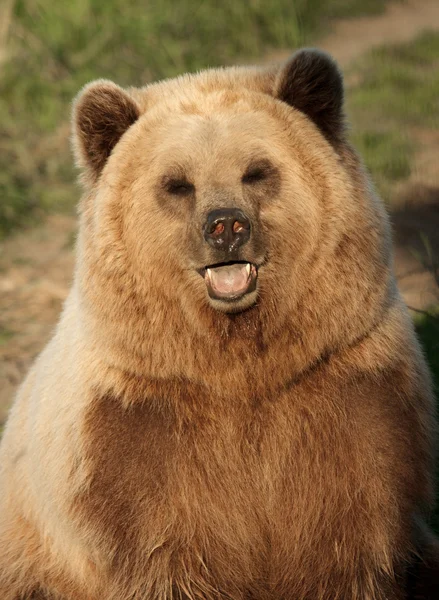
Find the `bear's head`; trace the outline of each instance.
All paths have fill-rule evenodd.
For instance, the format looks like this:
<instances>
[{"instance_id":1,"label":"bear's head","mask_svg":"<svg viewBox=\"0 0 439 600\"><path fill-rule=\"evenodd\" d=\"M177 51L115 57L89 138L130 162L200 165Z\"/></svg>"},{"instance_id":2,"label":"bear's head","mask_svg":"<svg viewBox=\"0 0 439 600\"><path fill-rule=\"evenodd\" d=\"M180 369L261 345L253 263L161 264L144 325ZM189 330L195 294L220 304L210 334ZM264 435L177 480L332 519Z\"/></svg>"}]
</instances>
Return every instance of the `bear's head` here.
<instances>
[{"instance_id":1,"label":"bear's head","mask_svg":"<svg viewBox=\"0 0 439 600\"><path fill-rule=\"evenodd\" d=\"M387 226L381 204L375 198L357 158L345 138L342 76L330 56L315 50L301 50L281 68L240 68L208 71L154 84L142 89L125 90L103 79L86 86L74 104L74 146L86 190L81 206L82 216L79 274L86 305L101 318L122 323L125 330L149 329L153 323L173 322L176 336L184 321L200 332L241 319L258 321L266 336L275 335L287 325L302 341L311 329L320 331L322 349L339 339L355 338L372 325L385 304L390 280Z\"/></svg>"}]
</instances>

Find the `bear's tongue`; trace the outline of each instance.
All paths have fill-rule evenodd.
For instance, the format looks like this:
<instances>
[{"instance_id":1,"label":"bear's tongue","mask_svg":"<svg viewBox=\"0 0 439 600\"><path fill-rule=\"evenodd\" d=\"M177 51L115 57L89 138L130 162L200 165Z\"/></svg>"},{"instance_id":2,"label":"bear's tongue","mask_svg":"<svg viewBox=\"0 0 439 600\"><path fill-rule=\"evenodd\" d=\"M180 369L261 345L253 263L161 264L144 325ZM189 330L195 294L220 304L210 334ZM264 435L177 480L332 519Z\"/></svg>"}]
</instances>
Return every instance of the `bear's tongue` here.
<instances>
[{"instance_id":1,"label":"bear's tongue","mask_svg":"<svg viewBox=\"0 0 439 600\"><path fill-rule=\"evenodd\" d=\"M217 267L207 267L205 271L205 280L207 285L214 293L216 297L230 298L244 294L248 288L251 281L251 265L248 263L235 263Z\"/></svg>"}]
</instances>

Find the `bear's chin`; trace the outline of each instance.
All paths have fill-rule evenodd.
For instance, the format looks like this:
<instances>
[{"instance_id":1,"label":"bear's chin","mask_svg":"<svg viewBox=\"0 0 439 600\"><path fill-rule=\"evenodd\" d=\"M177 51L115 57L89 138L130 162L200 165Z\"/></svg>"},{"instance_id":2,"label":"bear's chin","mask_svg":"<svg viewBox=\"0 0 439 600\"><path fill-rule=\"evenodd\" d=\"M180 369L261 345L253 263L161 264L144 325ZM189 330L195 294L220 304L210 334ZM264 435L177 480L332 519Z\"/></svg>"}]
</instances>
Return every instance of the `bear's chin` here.
<instances>
[{"instance_id":1,"label":"bear's chin","mask_svg":"<svg viewBox=\"0 0 439 600\"><path fill-rule=\"evenodd\" d=\"M208 297L209 304L214 309L220 312L234 314L251 309L256 303L258 296L257 288L254 290L235 299L223 299Z\"/></svg>"}]
</instances>

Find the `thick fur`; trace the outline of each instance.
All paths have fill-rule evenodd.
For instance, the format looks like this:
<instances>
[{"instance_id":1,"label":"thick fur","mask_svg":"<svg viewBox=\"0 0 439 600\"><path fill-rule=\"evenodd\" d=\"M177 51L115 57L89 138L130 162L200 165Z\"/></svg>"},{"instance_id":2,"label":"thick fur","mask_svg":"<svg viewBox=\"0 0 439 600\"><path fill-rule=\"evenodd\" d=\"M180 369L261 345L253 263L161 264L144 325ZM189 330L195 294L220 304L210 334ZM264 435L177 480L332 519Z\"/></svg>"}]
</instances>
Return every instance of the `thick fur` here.
<instances>
[{"instance_id":1,"label":"thick fur","mask_svg":"<svg viewBox=\"0 0 439 600\"><path fill-rule=\"evenodd\" d=\"M306 114L313 120L330 142L336 143L342 139L344 131L343 96L343 83L342 76L335 62L323 52L316 50L308 50L304 49L296 53L279 73L275 86L274 93L281 99Z\"/></svg>"},{"instance_id":2,"label":"thick fur","mask_svg":"<svg viewBox=\"0 0 439 600\"><path fill-rule=\"evenodd\" d=\"M209 71L125 92L102 81L85 89L74 106L74 143L78 162L86 172L74 283L53 339L34 364L14 403L0 449L0 597L4 600L220 600L395 600L436 597L439 570L436 543L426 525L433 505L434 413L430 382L413 329L394 282L387 218L353 150L343 137L341 79L331 60L322 54L302 53L281 69L233 69ZM252 221L252 238L234 259L260 264L256 300L243 300L235 312L216 309L197 270L220 260L202 239L202 225L210 209L233 206L244 210ZM191 182L176 195L166 182ZM247 180L249 166L264 173Z\"/></svg>"},{"instance_id":3,"label":"thick fur","mask_svg":"<svg viewBox=\"0 0 439 600\"><path fill-rule=\"evenodd\" d=\"M129 95L111 81L101 80L85 88L83 93L75 105L73 116L78 162L83 169L83 178L89 178L91 184L100 173L113 149L123 134L139 118L139 110L135 103Z\"/></svg>"}]
</instances>

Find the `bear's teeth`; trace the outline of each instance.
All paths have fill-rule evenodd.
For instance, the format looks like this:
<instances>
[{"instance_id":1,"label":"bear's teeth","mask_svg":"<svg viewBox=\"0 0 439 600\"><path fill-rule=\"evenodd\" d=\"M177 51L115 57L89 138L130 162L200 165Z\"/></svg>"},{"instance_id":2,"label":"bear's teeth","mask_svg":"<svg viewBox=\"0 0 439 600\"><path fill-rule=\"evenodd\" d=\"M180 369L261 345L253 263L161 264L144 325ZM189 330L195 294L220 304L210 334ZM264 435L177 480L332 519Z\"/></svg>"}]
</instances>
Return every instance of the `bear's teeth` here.
<instances>
[{"instance_id":1,"label":"bear's teeth","mask_svg":"<svg viewBox=\"0 0 439 600\"><path fill-rule=\"evenodd\" d=\"M248 288L252 278L252 265L249 263L230 263L219 266L206 267L205 276L206 282L214 296L219 297L228 298L244 294Z\"/></svg>"},{"instance_id":2,"label":"bear's teeth","mask_svg":"<svg viewBox=\"0 0 439 600\"><path fill-rule=\"evenodd\" d=\"M250 278L252 271L252 265L249 263L245 263L245 267L246 273L248 278ZM206 267L206 274L209 279L212 279L212 269L208 267ZM216 269L218 267L213 267L213 269ZM230 266L233 266L233 262L232 265Z\"/></svg>"}]
</instances>

